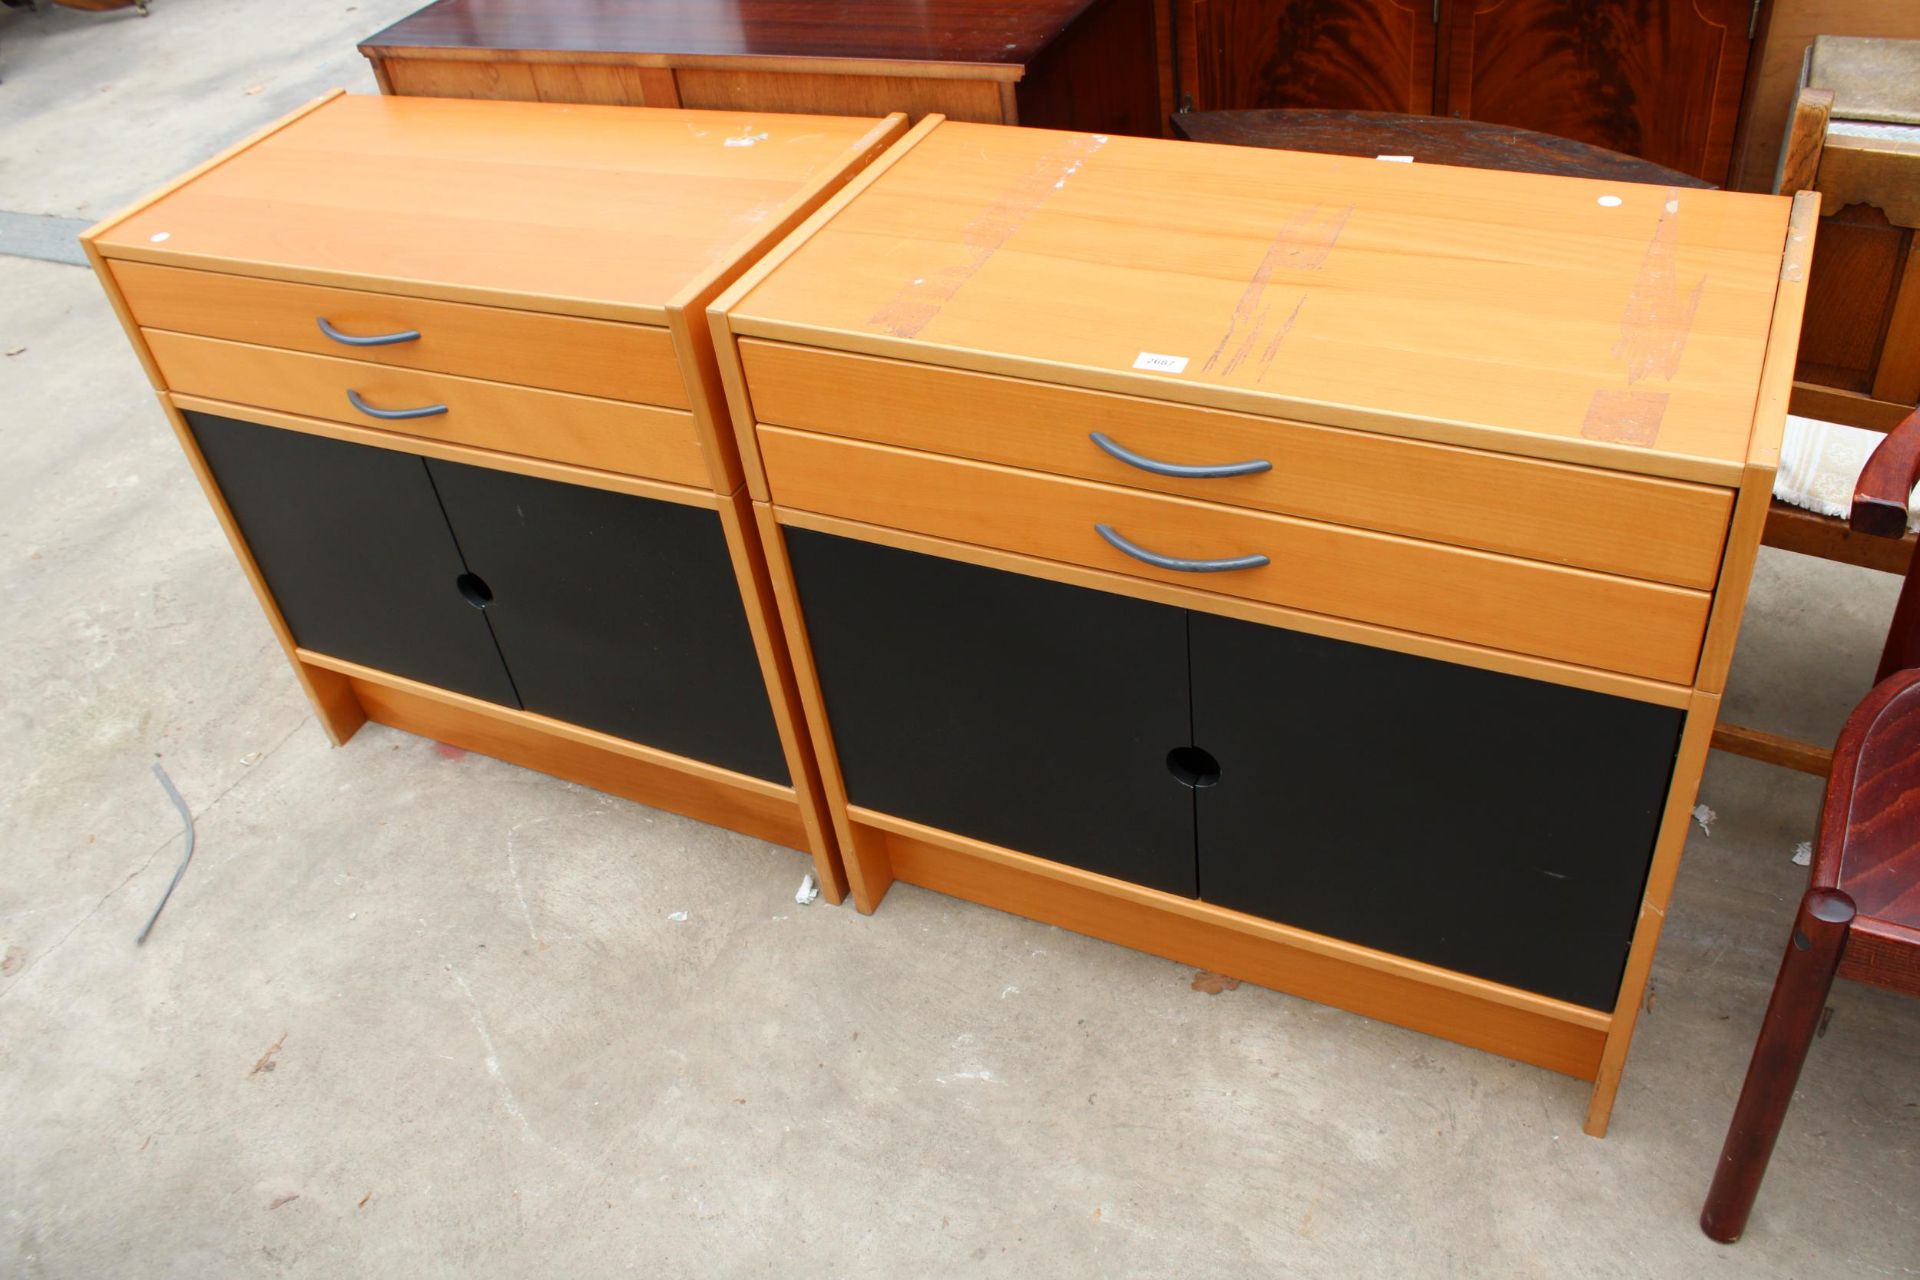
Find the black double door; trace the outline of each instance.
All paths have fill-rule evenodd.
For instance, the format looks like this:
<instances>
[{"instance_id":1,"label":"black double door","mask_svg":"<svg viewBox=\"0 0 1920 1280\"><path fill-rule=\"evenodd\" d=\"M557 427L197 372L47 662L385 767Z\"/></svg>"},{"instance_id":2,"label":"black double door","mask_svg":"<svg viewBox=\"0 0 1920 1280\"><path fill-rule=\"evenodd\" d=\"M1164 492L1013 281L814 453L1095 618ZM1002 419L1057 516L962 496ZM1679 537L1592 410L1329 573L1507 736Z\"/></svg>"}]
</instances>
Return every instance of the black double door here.
<instances>
[{"instance_id":1,"label":"black double door","mask_svg":"<svg viewBox=\"0 0 1920 1280\"><path fill-rule=\"evenodd\" d=\"M290 630L301 647L500 704L517 707L783 784L790 779L717 511L457 464L199 413L187 413L188 423Z\"/></svg>"},{"instance_id":2,"label":"black double door","mask_svg":"<svg viewBox=\"0 0 1920 1280\"><path fill-rule=\"evenodd\" d=\"M786 534L850 803L1101 873L1592 1007L1610 1008L1617 991L1671 774L1682 718L1674 709L1162 605L807 531Z\"/></svg>"}]
</instances>

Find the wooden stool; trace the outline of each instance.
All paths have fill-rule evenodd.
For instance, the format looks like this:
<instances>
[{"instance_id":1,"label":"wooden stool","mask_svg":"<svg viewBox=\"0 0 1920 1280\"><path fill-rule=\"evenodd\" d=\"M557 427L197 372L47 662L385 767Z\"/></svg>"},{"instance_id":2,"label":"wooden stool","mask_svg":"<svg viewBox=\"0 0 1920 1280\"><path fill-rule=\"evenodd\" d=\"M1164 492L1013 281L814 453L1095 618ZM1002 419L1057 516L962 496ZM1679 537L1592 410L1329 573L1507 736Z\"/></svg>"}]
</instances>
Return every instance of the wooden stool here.
<instances>
[{"instance_id":1,"label":"wooden stool","mask_svg":"<svg viewBox=\"0 0 1920 1280\"><path fill-rule=\"evenodd\" d=\"M1801 904L1702 1216L1702 1231L1715 1240L1732 1244L1743 1232L1835 976L1920 997L1920 669L1909 668L1884 679L1852 713L1837 742L1812 868L1811 885ZM1914 592L1903 593L1903 611Z\"/></svg>"}]
</instances>

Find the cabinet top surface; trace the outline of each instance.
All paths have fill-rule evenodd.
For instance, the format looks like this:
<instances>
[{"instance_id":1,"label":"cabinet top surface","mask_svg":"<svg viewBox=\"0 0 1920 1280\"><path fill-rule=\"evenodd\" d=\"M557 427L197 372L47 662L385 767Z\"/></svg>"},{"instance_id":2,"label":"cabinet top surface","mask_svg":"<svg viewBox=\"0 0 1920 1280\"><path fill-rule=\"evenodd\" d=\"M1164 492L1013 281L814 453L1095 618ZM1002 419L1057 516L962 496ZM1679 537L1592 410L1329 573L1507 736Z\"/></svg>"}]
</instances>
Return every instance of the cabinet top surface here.
<instances>
[{"instance_id":1,"label":"cabinet top surface","mask_svg":"<svg viewBox=\"0 0 1920 1280\"><path fill-rule=\"evenodd\" d=\"M926 135L730 308L734 332L1305 420L1355 426L1685 478L1733 481L1746 460L1792 203L1786 198L1145 139L945 123Z\"/></svg>"},{"instance_id":2,"label":"cabinet top surface","mask_svg":"<svg viewBox=\"0 0 1920 1280\"><path fill-rule=\"evenodd\" d=\"M404 57L412 50L445 49L682 55L697 58L797 58L959 63L1016 68L1028 62L1097 0L740 0L646 0L624 3L601 0L439 0L362 42L362 51Z\"/></svg>"},{"instance_id":3,"label":"cabinet top surface","mask_svg":"<svg viewBox=\"0 0 1920 1280\"><path fill-rule=\"evenodd\" d=\"M853 162L881 121L859 118L344 95L332 99L93 234L104 256L537 309L655 320L670 301L746 253L809 190Z\"/></svg>"}]
</instances>

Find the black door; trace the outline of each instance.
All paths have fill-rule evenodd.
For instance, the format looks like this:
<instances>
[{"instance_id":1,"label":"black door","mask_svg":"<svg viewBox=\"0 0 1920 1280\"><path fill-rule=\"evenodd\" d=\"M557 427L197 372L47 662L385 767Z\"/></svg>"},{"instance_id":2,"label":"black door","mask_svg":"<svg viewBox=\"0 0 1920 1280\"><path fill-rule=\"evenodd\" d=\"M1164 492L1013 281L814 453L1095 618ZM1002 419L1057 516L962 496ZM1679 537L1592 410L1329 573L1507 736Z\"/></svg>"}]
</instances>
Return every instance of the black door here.
<instances>
[{"instance_id":1,"label":"black door","mask_svg":"<svg viewBox=\"0 0 1920 1280\"><path fill-rule=\"evenodd\" d=\"M466 562L492 597L485 609L525 709L761 778L786 784L789 773L717 511L435 460L427 464Z\"/></svg>"},{"instance_id":2,"label":"black door","mask_svg":"<svg viewBox=\"0 0 1920 1280\"><path fill-rule=\"evenodd\" d=\"M1168 771L1168 752L1190 746L1184 613L1174 608L808 531L789 530L786 536L847 790L853 804L1125 880L1185 895L1195 893L1191 790Z\"/></svg>"},{"instance_id":3,"label":"black door","mask_svg":"<svg viewBox=\"0 0 1920 1280\"><path fill-rule=\"evenodd\" d=\"M460 594L464 567L420 457L190 411L185 417L290 630L304 648L508 706L519 705L483 615Z\"/></svg>"},{"instance_id":4,"label":"black door","mask_svg":"<svg viewBox=\"0 0 1920 1280\"><path fill-rule=\"evenodd\" d=\"M1613 1006L1668 786L1682 719L1679 710L1207 615L1191 616L1194 741L1219 760L1220 782L1198 794L1199 895L1216 904L1603 1010Z\"/></svg>"}]
</instances>

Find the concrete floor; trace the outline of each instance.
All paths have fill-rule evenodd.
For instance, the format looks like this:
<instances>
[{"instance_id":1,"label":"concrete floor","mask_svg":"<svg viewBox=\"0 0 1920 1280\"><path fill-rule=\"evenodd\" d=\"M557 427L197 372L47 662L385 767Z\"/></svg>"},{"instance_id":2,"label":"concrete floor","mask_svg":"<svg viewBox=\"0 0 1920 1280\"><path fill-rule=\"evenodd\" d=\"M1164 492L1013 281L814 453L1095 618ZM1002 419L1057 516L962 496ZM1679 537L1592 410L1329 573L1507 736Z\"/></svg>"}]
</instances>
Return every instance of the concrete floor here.
<instances>
[{"instance_id":1,"label":"concrete floor","mask_svg":"<svg viewBox=\"0 0 1920 1280\"><path fill-rule=\"evenodd\" d=\"M1693 1225L1804 875L1789 859L1819 806L1813 779L1715 756L1702 795L1718 819L1692 837L1610 1138L1581 1136L1584 1084L1252 987L1207 996L1173 964L902 886L875 917L792 900L804 866L793 853L376 727L332 751L302 700L92 278L76 267L0 256L0 715L0 849L0 1206L0 1275L763 1275L1846 1276L1920 1274L1920 1005L1849 986L1814 1054L1747 1241L1711 1246ZM352 42L412 8L415 0L292 6L222 0L156 0L155 16L0 13L0 211L82 217L102 215L330 85L372 88ZM1761 564L1728 710L1735 719L1828 739L1867 683L1894 592L1887 578L1768 552ZM200 852L146 948L132 943L182 851L177 818L148 769L162 760L196 812Z\"/></svg>"}]
</instances>

